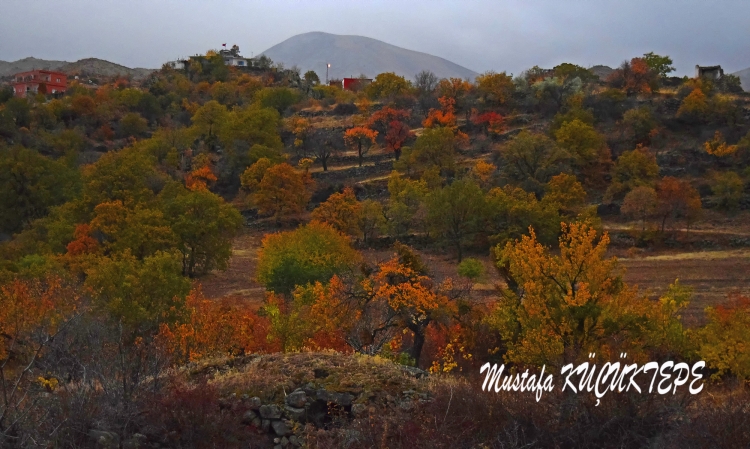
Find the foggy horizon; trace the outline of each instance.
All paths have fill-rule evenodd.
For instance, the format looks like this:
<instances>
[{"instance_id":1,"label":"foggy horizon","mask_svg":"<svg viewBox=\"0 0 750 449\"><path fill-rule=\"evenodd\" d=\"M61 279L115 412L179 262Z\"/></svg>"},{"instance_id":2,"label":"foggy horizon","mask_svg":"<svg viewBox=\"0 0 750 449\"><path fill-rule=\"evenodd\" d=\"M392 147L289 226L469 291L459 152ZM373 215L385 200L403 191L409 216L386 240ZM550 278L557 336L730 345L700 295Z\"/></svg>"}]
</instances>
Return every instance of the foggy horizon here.
<instances>
[{"instance_id":1,"label":"foggy horizon","mask_svg":"<svg viewBox=\"0 0 750 449\"><path fill-rule=\"evenodd\" d=\"M545 0L532 3L479 1L459 4L417 1L406 5L392 1L343 4L329 0L309 2L281 2L269 5L258 2L219 1L210 3L197 1L165 1L153 4L140 0L123 3L64 0L53 2L42 0L27 2L10 0L5 10L24 10L24 16L34 20L19 20L12 13L0 16L0 60L12 62L30 56L42 59L73 61L93 57L132 67L158 68L166 61L236 44L245 56L255 55L295 35L316 31L334 34L366 36L400 47L441 57L479 73L491 70L516 74L535 65L550 68L565 61L586 67L605 65L615 68L623 61L651 51L673 58L676 76L692 75L695 65L722 65L727 74L750 67L750 45L747 37L750 3L738 1L708 2L667 0L655 3L639 0L627 3L574 1L563 4Z\"/></svg>"}]
</instances>

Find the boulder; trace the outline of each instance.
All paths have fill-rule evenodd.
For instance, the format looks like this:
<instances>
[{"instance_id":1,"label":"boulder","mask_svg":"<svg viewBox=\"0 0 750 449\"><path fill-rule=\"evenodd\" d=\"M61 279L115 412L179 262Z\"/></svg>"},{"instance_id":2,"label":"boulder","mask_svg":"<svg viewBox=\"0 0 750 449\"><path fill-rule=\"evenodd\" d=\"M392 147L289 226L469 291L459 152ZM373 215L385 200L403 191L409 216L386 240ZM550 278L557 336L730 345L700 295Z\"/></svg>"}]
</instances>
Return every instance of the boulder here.
<instances>
[{"instance_id":1,"label":"boulder","mask_svg":"<svg viewBox=\"0 0 750 449\"><path fill-rule=\"evenodd\" d=\"M286 402L290 407L300 408L304 407L307 400L306 394L302 389L298 389L290 393L286 398Z\"/></svg>"},{"instance_id":2,"label":"boulder","mask_svg":"<svg viewBox=\"0 0 750 449\"><path fill-rule=\"evenodd\" d=\"M263 405L259 408L260 416L264 419L277 419L281 418L282 411L280 407L274 404L269 405Z\"/></svg>"},{"instance_id":3,"label":"boulder","mask_svg":"<svg viewBox=\"0 0 750 449\"><path fill-rule=\"evenodd\" d=\"M306 409L302 408L293 407L288 405L284 407L284 414L290 419L296 421L301 422L305 416Z\"/></svg>"},{"instance_id":4,"label":"boulder","mask_svg":"<svg viewBox=\"0 0 750 449\"><path fill-rule=\"evenodd\" d=\"M270 422L271 427L276 434L277 435L281 437L285 436L290 434L291 432L287 424L282 421L278 420Z\"/></svg>"}]
</instances>

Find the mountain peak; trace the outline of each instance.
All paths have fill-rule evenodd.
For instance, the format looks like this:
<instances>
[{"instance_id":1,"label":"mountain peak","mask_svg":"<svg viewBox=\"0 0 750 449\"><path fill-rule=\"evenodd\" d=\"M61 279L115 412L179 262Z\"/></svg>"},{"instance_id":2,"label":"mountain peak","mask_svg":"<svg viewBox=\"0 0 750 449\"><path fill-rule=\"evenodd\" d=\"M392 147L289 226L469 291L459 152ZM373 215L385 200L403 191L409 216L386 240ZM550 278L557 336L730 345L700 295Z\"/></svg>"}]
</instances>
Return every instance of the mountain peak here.
<instances>
[{"instance_id":1,"label":"mountain peak","mask_svg":"<svg viewBox=\"0 0 750 449\"><path fill-rule=\"evenodd\" d=\"M262 53L276 62L280 62L289 67L297 65L303 73L308 70L314 70L322 80L326 73L326 64L332 64L328 71L328 78L356 77L362 74L372 77L384 72L393 72L410 80L422 70L430 70L440 78L456 77L473 79L478 73L442 58L425 53L406 49L369 37L354 35L339 35L316 31L312 31L294 36L268 49Z\"/></svg>"}]
</instances>

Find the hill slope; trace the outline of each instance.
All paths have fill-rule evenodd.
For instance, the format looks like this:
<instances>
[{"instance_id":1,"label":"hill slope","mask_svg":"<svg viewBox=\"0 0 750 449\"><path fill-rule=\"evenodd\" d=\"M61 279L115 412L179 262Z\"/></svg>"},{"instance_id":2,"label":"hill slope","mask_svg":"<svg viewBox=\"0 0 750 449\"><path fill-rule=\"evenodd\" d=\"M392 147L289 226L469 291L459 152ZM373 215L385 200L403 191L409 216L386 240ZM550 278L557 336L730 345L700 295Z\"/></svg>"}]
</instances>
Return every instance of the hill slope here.
<instances>
[{"instance_id":1,"label":"hill slope","mask_svg":"<svg viewBox=\"0 0 750 449\"><path fill-rule=\"evenodd\" d=\"M439 78L455 77L473 79L478 73L439 57L420 52L409 50L367 37L350 35L337 35L320 32L311 32L294 36L266 50L263 54L288 67L296 65L304 72L313 69L323 81L326 73L326 63L330 63L329 78L341 78L365 74L371 77L384 72L393 72L412 80L417 73L423 70L433 71Z\"/></svg>"},{"instance_id":2,"label":"hill slope","mask_svg":"<svg viewBox=\"0 0 750 449\"><path fill-rule=\"evenodd\" d=\"M155 70L142 68L130 68L114 63L96 58L89 58L83 59L73 62L39 59L32 57L26 58L12 62L0 61L0 77L10 76L16 73L38 69L47 70L58 70L70 75L80 75L109 77L118 75L125 76L131 76L135 79L142 79L146 77Z\"/></svg>"},{"instance_id":3,"label":"hill slope","mask_svg":"<svg viewBox=\"0 0 750 449\"><path fill-rule=\"evenodd\" d=\"M741 81L741 84L744 90L750 92L750 67L731 74L739 77Z\"/></svg>"}]
</instances>

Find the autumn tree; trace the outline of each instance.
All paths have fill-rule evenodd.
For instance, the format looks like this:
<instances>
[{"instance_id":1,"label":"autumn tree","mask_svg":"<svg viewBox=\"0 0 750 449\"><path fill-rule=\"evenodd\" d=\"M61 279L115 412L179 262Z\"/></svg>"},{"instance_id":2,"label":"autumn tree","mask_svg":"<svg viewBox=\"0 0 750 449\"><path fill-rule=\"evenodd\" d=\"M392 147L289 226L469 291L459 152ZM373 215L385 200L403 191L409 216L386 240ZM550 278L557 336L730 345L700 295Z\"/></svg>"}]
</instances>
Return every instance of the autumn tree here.
<instances>
[{"instance_id":1,"label":"autumn tree","mask_svg":"<svg viewBox=\"0 0 750 449\"><path fill-rule=\"evenodd\" d=\"M40 390L53 391L60 382L57 378L50 376L43 361L54 342L84 311L80 296L59 278L50 275L42 278L25 280L18 278L0 286L0 369L0 443L4 445L32 444L24 431L39 427L43 418L50 410L45 410L45 404L35 392Z\"/></svg>"},{"instance_id":2,"label":"autumn tree","mask_svg":"<svg viewBox=\"0 0 750 449\"><path fill-rule=\"evenodd\" d=\"M399 76L392 72L385 72L377 75L373 81L365 88L365 92L370 99L385 99L392 100L397 97L409 94L412 88L411 83L401 76Z\"/></svg>"},{"instance_id":3,"label":"autumn tree","mask_svg":"<svg viewBox=\"0 0 750 449\"><path fill-rule=\"evenodd\" d=\"M293 231L265 235L258 253L258 263L256 273L256 279L269 290L279 294L288 295L297 287L316 282L326 283L336 274L340 274L352 270L361 257L351 246L349 239L328 224L317 222L312 222Z\"/></svg>"},{"instance_id":4,"label":"autumn tree","mask_svg":"<svg viewBox=\"0 0 750 449\"><path fill-rule=\"evenodd\" d=\"M448 97L454 99L457 113L464 113L468 119L470 111L470 99L474 90L474 86L469 82L460 78L451 78L447 79L441 79L438 84L436 91L439 97Z\"/></svg>"},{"instance_id":5,"label":"autumn tree","mask_svg":"<svg viewBox=\"0 0 750 449\"><path fill-rule=\"evenodd\" d=\"M487 105L492 107L503 106L510 100L515 89L512 78L504 72L498 73L490 71L476 77L475 82L480 101Z\"/></svg>"},{"instance_id":6,"label":"autumn tree","mask_svg":"<svg viewBox=\"0 0 750 449\"><path fill-rule=\"evenodd\" d=\"M508 286L490 320L500 330L508 347L505 357L507 361L537 365L550 364L557 366L583 359L591 352L605 358L626 351L633 357L643 356L649 332L649 318L653 312L650 301L623 283L616 259L605 257L610 238L605 234L600 236L587 223L575 223L563 226L563 233L559 241L559 255L555 255L539 243L534 232L520 240L496 247L497 265Z\"/></svg>"},{"instance_id":7,"label":"autumn tree","mask_svg":"<svg viewBox=\"0 0 750 449\"><path fill-rule=\"evenodd\" d=\"M208 273L212 270L225 268L231 253L231 241L242 225L242 218L237 209L227 203L220 197L206 190L189 191L177 183L169 183L160 194L163 213L176 237L178 249L182 256L182 274L192 277Z\"/></svg>"},{"instance_id":8,"label":"autumn tree","mask_svg":"<svg viewBox=\"0 0 750 449\"><path fill-rule=\"evenodd\" d=\"M293 167L287 163L272 165L268 159L262 158L246 170L242 176L242 185L250 194L251 201L262 213L273 215L278 223L284 217L302 212L309 201L311 194L311 181L308 174L299 172Z\"/></svg>"},{"instance_id":9,"label":"autumn tree","mask_svg":"<svg viewBox=\"0 0 750 449\"><path fill-rule=\"evenodd\" d=\"M723 135L720 131L716 131L713 138L710 140L705 142L703 146L705 151L713 156L722 157L729 156L737 152L740 146L736 145L728 145Z\"/></svg>"},{"instance_id":10,"label":"autumn tree","mask_svg":"<svg viewBox=\"0 0 750 449\"><path fill-rule=\"evenodd\" d=\"M455 181L449 185L428 194L426 201L428 213L428 221L435 234L451 243L456 249L458 261L462 262L464 246L469 242L476 233L483 229L485 206L484 194L479 186L468 178Z\"/></svg>"},{"instance_id":11,"label":"autumn tree","mask_svg":"<svg viewBox=\"0 0 750 449\"><path fill-rule=\"evenodd\" d=\"M344 139L347 145L348 146L357 150L359 166L361 167L363 162L363 157L369 150L372 144L374 146L378 132L365 127L359 126L347 130L344 135Z\"/></svg>"},{"instance_id":12,"label":"autumn tree","mask_svg":"<svg viewBox=\"0 0 750 449\"><path fill-rule=\"evenodd\" d=\"M545 205L550 205L557 208L558 211L569 216L575 216L585 204L586 196L586 192L581 184L573 174L561 173L552 177L545 186L545 192L541 202Z\"/></svg>"},{"instance_id":13,"label":"autumn tree","mask_svg":"<svg viewBox=\"0 0 750 449\"><path fill-rule=\"evenodd\" d=\"M657 197L657 207L656 214L661 220L661 232L664 232L667 221L676 221L677 218L684 218L689 229L691 223L696 220L702 211L702 208L700 196L696 189L690 185L687 181L668 176L661 179L656 187Z\"/></svg>"},{"instance_id":14,"label":"autumn tree","mask_svg":"<svg viewBox=\"0 0 750 449\"><path fill-rule=\"evenodd\" d=\"M608 77L607 82L613 87L623 89L628 96L643 93L650 93L658 88L659 73L650 67L646 59L642 58L634 58L629 61L626 61Z\"/></svg>"},{"instance_id":15,"label":"autumn tree","mask_svg":"<svg viewBox=\"0 0 750 449\"><path fill-rule=\"evenodd\" d=\"M708 318L708 323L698 331L700 342L699 354L715 372L712 377L717 379L730 373L738 378L744 380L750 379L750 348L746 345L750 338L750 298L738 296L730 299L727 303L712 307L707 307L705 311Z\"/></svg>"},{"instance_id":16,"label":"autumn tree","mask_svg":"<svg viewBox=\"0 0 750 449\"><path fill-rule=\"evenodd\" d=\"M386 148L388 151L393 152L395 159L398 161L401 155L404 145L408 139L414 136L408 126L402 122L398 121L391 121L388 126L388 130L385 136Z\"/></svg>"},{"instance_id":17,"label":"autumn tree","mask_svg":"<svg viewBox=\"0 0 750 449\"><path fill-rule=\"evenodd\" d=\"M351 187L347 187L340 193L333 193L329 198L314 209L311 215L311 219L326 223L345 235L354 236L358 235L359 226L359 222L362 206L355 196L354 191Z\"/></svg>"},{"instance_id":18,"label":"autumn tree","mask_svg":"<svg viewBox=\"0 0 750 449\"><path fill-rule=\"evenodd\" d=\"M412 343L407 352L418 366L425 341L427 327L434 321L446 318L455 312L455 303L449 295L453 284L449 278L439 284L430 278L420 257L410 248L403 245L396 245L397 257L379 265L377 270L366 283L366 288L370 293L370 302L387 304L388 308L393 311L398 319L395 323L412 332Z\"/></svg>"},{"instance_id":19,"label":"autumn tree","mask_svg":"<svg viewBox=\"0 0 750 449\"><path fill-rule=\"evenodd\" d=\"M642 221L642 232L646 231L646 220L654 215L657 205L657 192L651 187L643 185L631 190L625 197L620 210L625 215Z\"/></svg>"},{"instance_id":20,"label":"autumn tree","mask_svg":"<svg viewBox=\"0 0 750 449\"><path fill-rule=\"evenodd\" d=\"M705 120L709 111L709 107L706 96L702 90L698 88L694 88L682 101L676 115L679 118L692 122L699 122Z\"/></svg>"}]
</instances>

